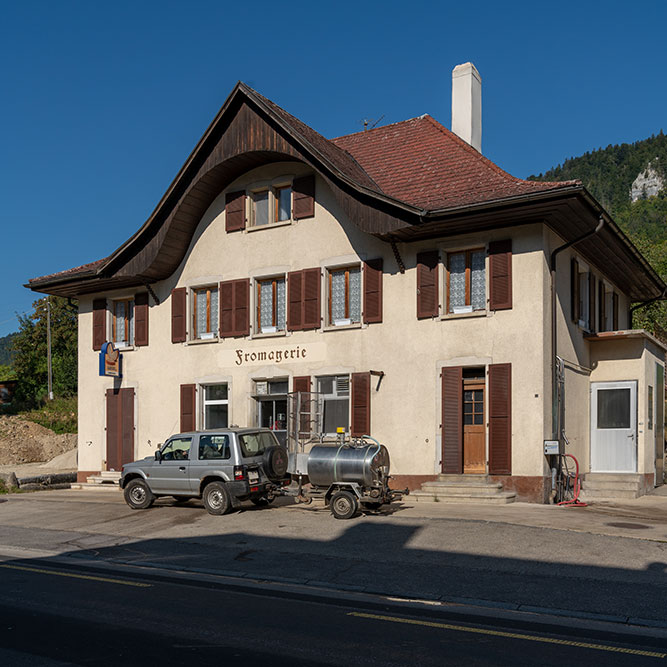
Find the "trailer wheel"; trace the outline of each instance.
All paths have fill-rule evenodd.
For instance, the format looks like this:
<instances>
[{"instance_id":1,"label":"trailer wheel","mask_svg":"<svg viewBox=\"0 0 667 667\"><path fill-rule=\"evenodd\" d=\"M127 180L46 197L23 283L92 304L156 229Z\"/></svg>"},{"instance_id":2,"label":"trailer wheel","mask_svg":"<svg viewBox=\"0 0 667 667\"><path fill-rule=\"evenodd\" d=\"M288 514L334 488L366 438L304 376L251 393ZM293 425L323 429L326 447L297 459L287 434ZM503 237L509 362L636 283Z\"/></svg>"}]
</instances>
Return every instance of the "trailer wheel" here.
<instances>
[{"instance_id":1,"label":"trailer wheel","mask_svg":"<svg viewBox=\"0 0 667 667\"><path fill-rule=\"evenodd\" d=\"M333 516L338 519L349 519L353 517L357 514L359 505L356 497L351 492L342 490L333 494L330 501L330 506Z\"/></svg>"}]
</instances>

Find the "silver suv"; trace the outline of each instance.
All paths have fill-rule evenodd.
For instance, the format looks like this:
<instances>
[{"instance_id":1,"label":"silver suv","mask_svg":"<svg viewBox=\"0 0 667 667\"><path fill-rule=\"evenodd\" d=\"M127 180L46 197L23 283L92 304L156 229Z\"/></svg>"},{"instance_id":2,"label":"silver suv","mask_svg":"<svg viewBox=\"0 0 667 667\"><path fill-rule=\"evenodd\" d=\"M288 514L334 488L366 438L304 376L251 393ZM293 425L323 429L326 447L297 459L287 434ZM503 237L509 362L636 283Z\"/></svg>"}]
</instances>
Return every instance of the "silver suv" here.
<instances>
[{"instance_id":1,"label":"silver suv","mask_svg":"<svg viewBox=\"0 0 667 667\"><path fill-rule=\"evenodd\" d=\"M273 432L267 429L230 428L177 434L171 437L150 457L124 465L120 483L127 504L134 509L148 509L159 496L172 496L178 500L201 498L208 513L222 515L239 506L241 501L249 500L258 505L267 504L273 500L276 490L291 483L287 471L287 451L278 442Z\"/></svg>"}]
</instances>

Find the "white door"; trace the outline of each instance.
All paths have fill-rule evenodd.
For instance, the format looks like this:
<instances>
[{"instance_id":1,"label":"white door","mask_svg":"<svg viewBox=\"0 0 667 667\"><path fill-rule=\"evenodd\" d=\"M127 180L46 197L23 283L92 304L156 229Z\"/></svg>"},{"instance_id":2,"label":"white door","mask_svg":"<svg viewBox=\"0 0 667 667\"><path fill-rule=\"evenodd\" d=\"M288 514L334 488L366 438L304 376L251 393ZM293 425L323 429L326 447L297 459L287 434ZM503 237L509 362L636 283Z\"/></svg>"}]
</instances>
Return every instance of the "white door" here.
<instances>
[{"instance_id":1,"label":"white door","mask_svg":"<svg viewBox=\"0 0 667 667\"><path fill-rule=\"evenodd\" d=\"M618 472L628 473L637 471L637 381L591 383L591 472Z\"/></svg>"}]
</instances>

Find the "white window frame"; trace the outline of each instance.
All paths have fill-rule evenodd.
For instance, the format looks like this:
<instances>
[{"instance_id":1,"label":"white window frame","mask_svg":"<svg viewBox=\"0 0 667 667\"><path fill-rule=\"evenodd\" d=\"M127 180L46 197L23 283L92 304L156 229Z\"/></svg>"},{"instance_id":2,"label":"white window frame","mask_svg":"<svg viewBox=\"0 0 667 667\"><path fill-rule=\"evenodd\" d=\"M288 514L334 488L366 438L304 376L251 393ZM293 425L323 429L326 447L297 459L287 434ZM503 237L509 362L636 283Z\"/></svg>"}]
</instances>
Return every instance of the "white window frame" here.
<instances>
[{"instance_id":1,"label":"white window frame","mask_svg":"<svg viewBox=\"0 0 667 667\"><path fill-rule=\"evenodd\" d=\"M489 270L488 263L488 249L486 245L480 245L476 244L468 247L444 250L442 254L443 258L443 279L444 283L443 292L444 296L443 303L444 317L448 317L466 314L485 314L488 309ZM484 306L481 308L474 309L472 303L467 303L462 306L455 306L451 308L457 308L456 311L450 309L450 259L452 255L466 254L466 273L472 270L471 264L468 266L468 256L470 256L470 262L472 262L472 253L481 252L484 257ZM472 279L466 275L466 283L469 279L471 285Z\"/></svg>"},{"instance_id":2,"label":"white window frame","mask_svg":"<svg viewBox=\"0 0 667 667\"><path fill-rule=\"evenodd\" d=\"M287 279L286 273L279 273L271 275L253 277L253 295L254 301L253 330L256 335L285 335L287 330L287 316L288 302ZM279 281L282 280L285 286L284 293L285 305L284 303L285 315L285 323L282 329L278 329L277 319L275 326L267 327L262 330L261 323L261 293L260 295L261 284L271 281ZM276 291L276 296L273 300L273 310L277 318L277 288Z\"/></svg>"},{"instance_id":3,"label":"white window frame","mask_svg":"<svg viewBox=\"0 0 667 667\"><path fill-rule=\"evenodd\" d=\"M209 382L199 385L200 404L199 409L200 424L203 431L210 428L228 428L231 421L230 418L230 383L226 382ZM227 427L209 427L206 422L206 407L210 405L227 405ZM224 386L227 388L227 399L218 399L206 400L206 391L207 387Z\"/></svg>"},{"instance_id":4,"label":"white window frame","mask_svg":"<svg viewBox=\"0 0 667 667\"><path fill-rule=\"evenodd\" d=\"M349 262L325 267L325 276L326 280L324 288L325 289L326 317L326 327L332 327L356 326L361 325L363 318L363 310L364 278L362 264L361 262ZM360 278L359 283L359 291L360 307L359 320L353 320L349 317L342 320L333 320L332 315L332 285L333 273L350 269L358 269ZM349 309L349 292L346 296Z\"/></svg>"},{"instance_id":5,"label":"white window frame","mask_svg":"<svg viewBox=\"0 0 667 667\"><path fill-rule=\"evenodd\" d=\"M324 426L326 403L328 401L341 401L346 400L348 404L347 417L347 423L345 433L349 435L351 426L351 376L348 374L338 374L336 375L325 375L316 377L316 387L319 399L321 402L321 409L322 429L324 437L334 437L338 433L324 432ZM320 381L332 377L334 393L330 394L323 394L320 390ZM347 395L338 396L338 382L344 378L347 379L348 386L347 391Z\"/></svg>"},{"instance_id":6,"label":"white window frame","mask_svg":"<svg viewBox=\"0 0 667 667\"><path fill-rule=\"evenodd\" d=\"M107 330L111 333L110 338L116 348L131 348L134 344L135 301L134 296L127 296L123 297L117 297L110 300L111 305L110 312L110 328ZM115 340L117 337L115 333L116 329L116 305L122 302L132 305L130 315L126 315L126 334L129 327L129 334L124 341Z\"/></svg>"},{"instance_id":7,"label":"white window frame","mask_svg":"<svg viewBox=\"0 0 667 667\"><path fill-rule=\"evenodd\" d=\"M263 182L251 185L247 190L250 209L248 217L249 223L249 229L262 229L275 226L291 224L293 221L293 177L281 177L268 182ZM267 223L258 225L256 222L256 196L267 192ZM283 220L278 220L278 210L279 202L278 191L282 190L288 188L290 189L290 200L288 213L288 217Z\"/></svg>"},{"instance_id":8,"label":"white window frame","mask_svg":"<svg viewBox=\"0 0 667 667\"><path fill-rule=\"evenodd\" d=\"M220 309L220 291L218 283L207 283L190 287L190 304L191 340L195 341L204 340L218 340ZM211 307L210 320L207 324L207 328L211 331L202 332L203 335L199 335L197 328L197 310L196 303L197 293L203 290L215 291L217 294L217 306L214 313ZM207 299L209 309L211 299L209 296Z\"/></svg>"}]
</instances>

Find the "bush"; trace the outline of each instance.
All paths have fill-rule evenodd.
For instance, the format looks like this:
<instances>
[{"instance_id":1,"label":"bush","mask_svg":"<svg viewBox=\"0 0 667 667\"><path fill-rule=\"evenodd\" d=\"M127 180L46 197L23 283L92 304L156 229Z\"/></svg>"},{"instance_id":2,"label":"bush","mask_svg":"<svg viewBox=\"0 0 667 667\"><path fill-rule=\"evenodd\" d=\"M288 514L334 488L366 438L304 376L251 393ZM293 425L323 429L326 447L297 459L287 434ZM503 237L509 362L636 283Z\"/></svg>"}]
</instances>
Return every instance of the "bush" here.
<instances>
[{"instance_id":1,"label":"bush","mask_svg":"<svg viewBox=\"0 0 667 667\"><path fill-rule=\"evenodd\" d=\"M32 421L53 431L58 434L77 432L77 396L66 398L58 398L52 401L45 402L41 408L17 413L21 418Z\"/></svg>"}]
</instances>

